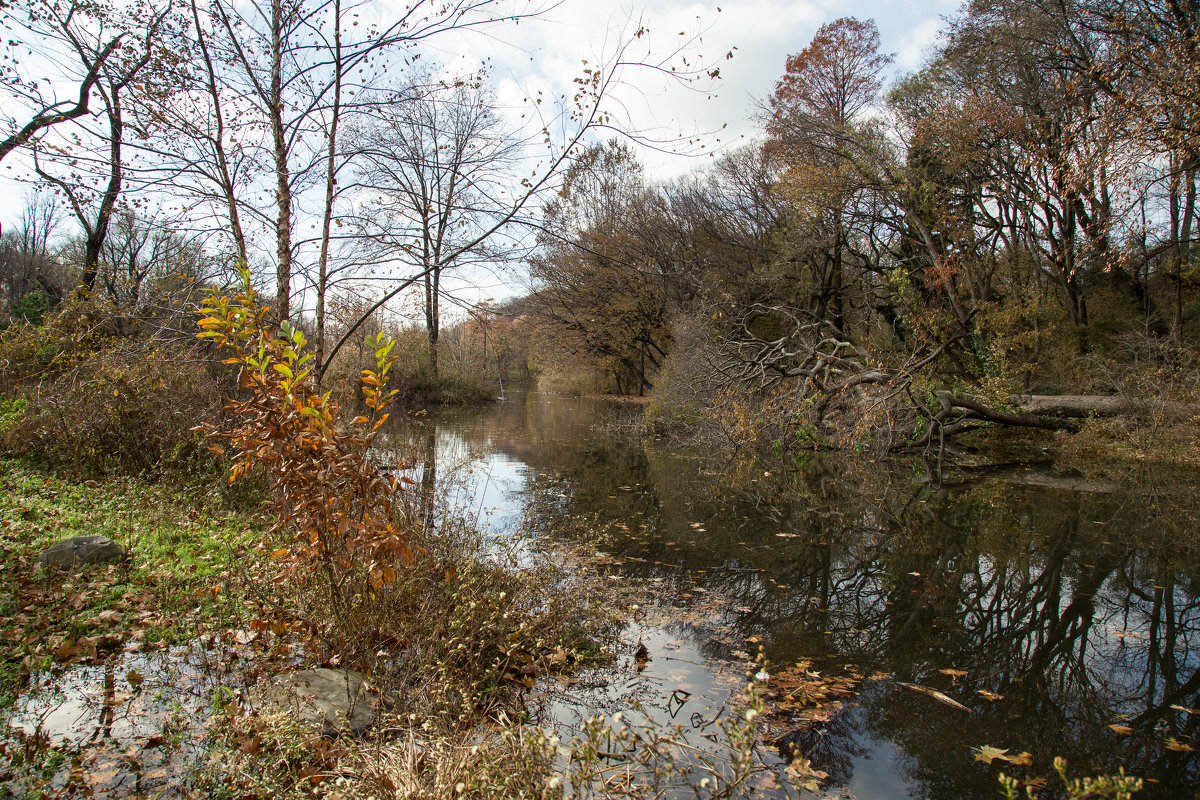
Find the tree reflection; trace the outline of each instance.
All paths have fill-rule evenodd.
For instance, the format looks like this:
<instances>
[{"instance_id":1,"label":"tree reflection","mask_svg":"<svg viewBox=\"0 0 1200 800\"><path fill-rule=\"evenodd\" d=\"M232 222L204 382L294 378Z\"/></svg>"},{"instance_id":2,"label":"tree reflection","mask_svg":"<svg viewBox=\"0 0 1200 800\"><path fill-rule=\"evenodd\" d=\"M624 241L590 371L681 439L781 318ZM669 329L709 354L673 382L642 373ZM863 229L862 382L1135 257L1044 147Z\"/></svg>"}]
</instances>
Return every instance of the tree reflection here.
<instances>
[{"instance_id":1,"label":"tree reflection","mask_svg":"<svg viewBox=\"0 0 1200 800\"><path fill-rule=\"evenodd\" d=\"M748 463L721 463L644 444L609 443L589 430L589 401L553 401L531 395L495 410L478 430L455 422L460 436L478 436L526 465L528 477L519 499L524 522L534 534L584 539L616 557L622 575L657 579L685 604L694 583L728 600L722 618L688 625L702 652L712 658L727 658L751 636L762 636L775 663L813 656L885 671L902 681L932 685L972 708L970 715L883 683L864 694L862 711L835 721L805 746L819 767L848 780L865 736L892 741L902 750L908 778L930 797L992 796L996 772L973 760L969 746L989 745L1034 753L1033 774L1047 774L1052 756L1065 755L1075 772L1127 770L1160 781L1148 787L1150 796L1176 796L1200 788L1200 769L1192 752L1167 748L1168 739L1192 747L1199 715L1190 713L1200 694L1200 616L1194 536L1200 516L1200 497L1179 476L1142 475L1119 484L1072 482L1023 470L960 476L956 483L933 481L920 464L814 463L796 473ZM968 672L959 682L937 671L945 667ZM1132 730L1125 736L1108 726L1119 723ZM1006 698L989 702L978 690Z\"/></svg>"}]
</instances>

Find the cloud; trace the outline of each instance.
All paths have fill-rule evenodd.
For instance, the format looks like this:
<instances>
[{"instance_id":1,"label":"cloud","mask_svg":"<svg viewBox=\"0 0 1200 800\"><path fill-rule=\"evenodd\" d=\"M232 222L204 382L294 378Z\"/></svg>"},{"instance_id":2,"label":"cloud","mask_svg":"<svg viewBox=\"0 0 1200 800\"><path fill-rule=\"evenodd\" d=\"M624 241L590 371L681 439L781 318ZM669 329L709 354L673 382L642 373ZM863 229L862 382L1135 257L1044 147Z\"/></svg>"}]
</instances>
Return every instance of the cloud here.
<instances>
[{"instance_id":1,"label":"cloud","mask_svg":"<svg viewBox=\"0 0 1200 800\"><path fill-rule=\"evenodd\" d=\"M919 69L922 65L930 48L936 43L942 24L941 18L932 17L924 20L913 26L901 40L896 53L896 66L903 72L910 72Z\"/></svg>"},{"instance_id":2,"label":"cloud","mask_svg":"<svg viewBox=\"0 0 1200 800\"><path fill-rule=\"evenodd\" d=\"M448 70L473 70L483 63L489 64L499 99L517 120L541 90L544 110L564 91L569 98L585 59L593 66L609 57L643 25L650 33L638 40L638 54L662 60L683 41L696 40L681 57L721 72L711 91L698 91L671 81L665 72L647 67L631 68L613 98L616 123L665 141L679 136L678 149L697 149L697 135L720 130L718 135L702 139L704 153L739 143L757 133L756 104L770 94L789 54L802 50L822 23L845 15L877 19L884 51L897 53L896 72L917 69L941 25L940 16L957 8L958 0L854 0L836 4L831 0L749 0L727 1L664 0L639 6L610 0L544 0L545 13L536 18L441 34L421 44L424 59ZM703 160L669 155L670 146L640 149L652 176L670 176L698 166ZM18 214L24 191L0 174L0 220L11 220ZM374 7L381 20L402 10L404 0L391 0ZM497 0L495 11L527 9L530 5L519 0ZM9 157L4 166L20 163Z\"/></svg>"}]
</instances>

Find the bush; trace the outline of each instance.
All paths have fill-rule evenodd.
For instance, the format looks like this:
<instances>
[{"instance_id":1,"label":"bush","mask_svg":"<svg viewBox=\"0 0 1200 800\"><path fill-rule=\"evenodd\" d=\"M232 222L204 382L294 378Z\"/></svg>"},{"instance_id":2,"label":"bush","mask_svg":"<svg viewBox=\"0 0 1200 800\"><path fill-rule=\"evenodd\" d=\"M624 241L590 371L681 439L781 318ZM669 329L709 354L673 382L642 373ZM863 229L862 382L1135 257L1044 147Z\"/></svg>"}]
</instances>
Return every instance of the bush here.
<instances>
[{"instance_id":1,"label":"bush","mask_svg":"<svg viewBox=\"0 0 1200 800\"><path fill-rule=\"evenodd\" d=\"M396 360L395 341L378 334L367 343L373 364L362 372L360 387L367 412L347 421L330 393L319 394L313 389L306 337L286 324L277 330L267 323L269 308L259 305L246 273L242 292L234 298L212 296L202 310L201 337L212 340L240 369L241 398L230 401L231 428L210 434L233 459L231 483L261 469L269 482L269 506L274 522L261 546L280 567L275 581L262 589L279 589L271 603L310 632L321 647L375 674L391 671L403 682L419 667L426 698L438 708L452 708L456 715L469 711L489 685L494 689L508 667L558 616L547 611L547 596L526 590L539 584L533 576L506 571L478 550L478 540L460 520L441 519L435 536L402 464L379 464L370 451L397 390L385 388ZM387 664L398 643L407 643L404 659Z\"/></svg>"},{"instance_id":2,"label":"bush","mask_svg":"<svg viewBox=\"0 0 1200 800\"><path fill-rule=\"evenodd\" d=\"M361 411L365 409L357 392L358 378L364 368L372 368L374 355L369 343L383 332L397 343L392 351L396 358L389 375L387 389L396 391L393 406L406 409L440 405L465 405L489 402L495 398L497 386L490 376L494 373L473 348L458 341L454 335L445 335L440 349L438 376L434 377L425 330L416 326L407 326L384 331L383 327L366 324L339 352L326 372L323 388L330 389L341 406Z\"/></svg>"},{"instance_id":3,"label":"bush","mask_svg":"<svg viewBox=\"0 0 1200 800\"><path fill-rule=\"evenodd\" d=\"M112 309L76 298L41 326L17 324L0 335L0 395L24 407L20 415L10 415L0 430L0 443L6 451L87 472L159 473L164 470L209 470L214 459L192 428L206 421L215 421L220 413L222 390L221 374L197 346L159 348L137 339L119 336Z\"/></svg>"}]
</instances>

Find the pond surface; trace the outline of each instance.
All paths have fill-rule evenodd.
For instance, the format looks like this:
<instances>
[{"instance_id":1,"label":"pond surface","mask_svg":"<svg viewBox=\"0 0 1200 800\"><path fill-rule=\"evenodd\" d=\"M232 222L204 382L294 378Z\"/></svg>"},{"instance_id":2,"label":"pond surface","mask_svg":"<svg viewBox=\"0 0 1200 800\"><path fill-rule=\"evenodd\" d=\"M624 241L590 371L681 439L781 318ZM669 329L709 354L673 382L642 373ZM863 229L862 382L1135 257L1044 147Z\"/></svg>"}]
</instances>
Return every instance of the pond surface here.
<instances>
[{"instance_id":1,"label":"pond surface","mask_svg":"<svg viewBox=\"0 0 1200 800\"><path fill-rule=\"evenodd\" d=\"M569 691L555 710L560 714L614 711L631 696L640 696L664 720L706 719L745 684L744 651L760 640L773 666L812 658L815 671L841 672L848 665L890 677L865 683L856 703L794 742L830 779L826 787L837 796L864 798L994 798L1000 771L1021 777L1051 776L1054 756L1066 757L1072 775L1125 772L1149 779L1143 797L1196 797L1200 782L1200 602L1200 497L1196 475L1157 475L1148 471L1098 478L1054 474L1047 465L1011 465L933 475L923 462L875 462L829 456L792 469L682 452L660 442L607 436L595 425L631 412L605 401L511 392L505 401L487 409L446 411L427 420L418 435L442 477L454 475L450 496L497 537L587 542L612 557L611 580L632 577L654 581L681 612L673 623L634 622L624 638L643 641L652 656L644 669L602 686ZM1032 765L986 764L976 756L984 745L1032 757ZM957 708L910 685L931 688L967 708Z\"/></svg>"}]
</instances>

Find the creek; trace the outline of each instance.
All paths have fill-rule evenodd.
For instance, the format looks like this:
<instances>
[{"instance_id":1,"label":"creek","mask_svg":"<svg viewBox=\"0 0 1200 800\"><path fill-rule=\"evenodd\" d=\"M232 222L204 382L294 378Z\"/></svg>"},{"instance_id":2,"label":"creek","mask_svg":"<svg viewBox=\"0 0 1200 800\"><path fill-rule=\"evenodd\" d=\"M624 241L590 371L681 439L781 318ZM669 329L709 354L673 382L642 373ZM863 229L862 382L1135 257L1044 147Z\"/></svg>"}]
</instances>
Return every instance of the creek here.
<instances>
[{"instance_id":1,"label":"creek","mask_svg":"<svg viewBox=\"0 0 1200 800\"><path fill-rule=\"evenodd\" d=\"M1051 776L1054 756L1066 757L1072 775L1125 772L1148 779L1143 797L1192 797L1200 786L1200 646L1200 500L1197 477L1140 469L1096 478L1055 473L1048 464L1012 464L934 472L927 463L828 456L787 467L682 450L665 443L603 433L635 410L608 401L512 391L504 401L485 409L449 409L426 418L408 434L446 483L448 498L496 539L584 544L607 554L606 579L653 581L677 613L671 621L634 619L622 639L645 644L651 656L639 671L629 655L608 679L566 691L551 712L558 716L614 711L636 697L663 722L707 720L745 684L746 651L761 641L772 668L811 658L813 671L883 673L832 719L795 740L837 796L886 800L913 797L950 800L997 797L997 775ZM978 758L984 746L1032 756L1026 770ZM902 684L931 688L962 705L964 710Z\"/></svg>"}]
</instances>

